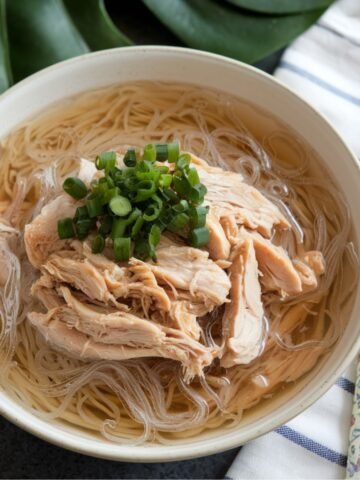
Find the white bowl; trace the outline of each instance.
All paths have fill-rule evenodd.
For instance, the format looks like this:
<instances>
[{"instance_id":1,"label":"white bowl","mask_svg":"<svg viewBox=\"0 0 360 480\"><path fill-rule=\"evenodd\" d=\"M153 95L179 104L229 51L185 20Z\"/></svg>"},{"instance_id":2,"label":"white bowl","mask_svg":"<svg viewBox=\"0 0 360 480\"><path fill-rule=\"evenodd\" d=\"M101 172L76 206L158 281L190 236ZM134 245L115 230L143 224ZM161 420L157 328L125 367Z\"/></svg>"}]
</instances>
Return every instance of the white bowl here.
<instances>
[{"instance_id":1,"label":"white bowl","mask_svg":"<svg viewBox=\"0 0 360 480\"><path fill-rule=\"evenodd\" d=\"M336 179L346 198L351 212L354 229L354 240L357 245L360 234L360 210L358 206L360 179L359 166L354 156L330 124L308 104L289 89L270 76L252 67L221 56L182 48L148 46L116 49L81 56L46 69L30 77L12 88L0 97L0 139L24 120L34 115L54 102L87 90L115 83L137 80L155 80L189 82L206 87L215 88L248 100L266 110L274 113L303 137L321 157ZM0 413L16 425L48 441L63 447L86 454L116 460L154 462L186 459L211 454L238 446L283 424L306 408L326 392L355 356L360 346L360 326L357 313L360 307L360 289L357 285L356 299L344 334L325 361L320 361L314 370L295 386L261 407L247 417L245 422L235 430L219 430L169 446L128 446L111 443L69 426L55 422L49 423L36 417L7 396L6 392L0 392Z\"/></svg>"}]
</instances>

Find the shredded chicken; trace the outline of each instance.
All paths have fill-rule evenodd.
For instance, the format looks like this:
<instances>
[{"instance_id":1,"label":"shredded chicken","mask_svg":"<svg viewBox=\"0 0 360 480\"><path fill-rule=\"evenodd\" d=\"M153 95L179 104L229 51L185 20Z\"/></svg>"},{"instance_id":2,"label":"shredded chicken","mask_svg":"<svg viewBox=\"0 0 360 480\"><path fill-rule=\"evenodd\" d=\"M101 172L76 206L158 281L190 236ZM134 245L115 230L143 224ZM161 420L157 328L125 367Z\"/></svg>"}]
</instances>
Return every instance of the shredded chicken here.
<instances>
[{"instance_id":1,"label":"shredded chicken","mask_svg":"<svg viewBox=\"0 0 360 480\"><path fill-rule=\"evenodd\" d=\"M221 365L224 367L230 367L239 364L246 364L258 356L262 345L261 344L263 328L263 320L264 312L261 299L261 289L259 281L259 272L253 243L251 239L247 238L238 244L232 255L232 265L229 270L232 285L230 295L231 302L226 306L223 321L223 337L225 342L224 353L221 359Z\"/></svg>"},{"instance_id":2,"label":"shredded chicken","mask_svg":"<svg viewBox=\"0 0 360 480\"><path fill-rule=\"evenodd\" d=\"M25 226L24 238L27 255L32 265L38 268L43 264L51 253L65 248L70 240L60 240L57 231L57 223L59 219L66 217L73 217L76 208L76 204L70 195L62 194L42 208L41 213L29 224Z\"/></svg>"},{"instance_id":3,"label":"shredded chicken","mask_svg":"<svg viewBox=\"0 0 360 480\"><path fill-rule=\"evenodd\" d=\"M116 310L109 311L104 308L95 305L82 303L73 296L68 288L59 287L66 303L52 308L45 314L33 312L28 315L30 321L42 334L52 346L76 357L86 360L100 359L117 360L146 357L162 357L182 362L185 372L185 377L188 381L196 375L202 375L203 368L211 363L216 352L189 337L179 330L164 327L147 319L143 319L129 313Z\"/></svg>"},{"instance_id":4,"label":"shredded chicken","mask_svg":"<svg viewBox=\"0 0 360 480\"><path fill-rule=\"evenodd\" d=\"M189 247L184 238L169 232L163 235L157 249L157 262L132 259L119 265L113 261L111 246L107 244L102 254L93 254L90 246L91 238L83 242L76 240L59 240L56 223L60 218L73 217L78 204L69 195L63 194L48 203L25 229L25 246L29 260L39 271L40 277L32 286L31 292L41 302L47 313L33 312L28 315L30 321L53 347L83 360L105 359L118 360L146 357L162 357L180 362L184 370L185 379L189 382L195 375L202 376L204 368L210 365L215 357L219 357L221 366L225 368L250 362L260 354L264 340L263 325L264 311L261 296L269 291L281 297L298 294L317 288L320 276L326 271L322 252L308 251L291 260L285 249L274 244L271 240L274 229L289 229L290 225L279 209L254 187L246 184L240 174L213 167L198 157L191 155L202 181L208 190L205 201L210 210L206 218L211 240L204 249ZM206 336L202 329L210 312L221 306L226 306L222 322L223 345L209 348L204 344ZM93 163L81 159L79 176L87 185L99 174Z\"/></svg>"},{"instance_id":5,"label":"shredded chicken","mask_svg":"<svg viewBox=\"0 0 360 480\"><path fill-rule=\"evenodd\" d=\"M238 173L223 170L219 168L206 166L202 163L197 162L193 155L192 160L196 162L201 181L207 186L206 204L210 206L214 214L220 219L225 216L233 216L238 224L244 225L250 229L256 230L266 237L270 237L274 226L281 228L289 228L290 226L288 222L277 206L271 202L258 190L252 186L245 183L242 176Z\"/></svg>"}]
</instances>

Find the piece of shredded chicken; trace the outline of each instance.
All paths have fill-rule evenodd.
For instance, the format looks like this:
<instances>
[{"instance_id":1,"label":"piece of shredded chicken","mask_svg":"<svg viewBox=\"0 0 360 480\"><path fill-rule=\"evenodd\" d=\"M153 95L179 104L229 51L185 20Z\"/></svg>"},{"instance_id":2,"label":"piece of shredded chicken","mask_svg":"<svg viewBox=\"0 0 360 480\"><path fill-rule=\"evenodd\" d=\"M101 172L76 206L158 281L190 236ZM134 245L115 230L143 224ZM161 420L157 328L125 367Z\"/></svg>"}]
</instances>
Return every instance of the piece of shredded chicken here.
<instances>
[{"instance_id":1,"label":"piece of shredded chicken","mask_svg":"<svg viewBox=\"0 0 360 480\"><path fill-rule=\"evenodd\" d=\"M60 218L73 216L78 203L66 194L61 194L48 203L25 229L25 246L29 260L39 272L39 277L32 287L32 293L43 306L43 310L31 312L28 317L31 323L53 347L83 360L103 359L120 360L147 357L161 357L181 362L187 382L199 375L218 357L223 368L249 363L261 353L264 339L264 311L262 295L270 291L280 297L299 294L317 288L319 279L326 269L322 252L310 251L292 259L286 250L270 240L275 229L291 229L290 225L280 210L257 189L245 183L242 175L208 165L204 160L192 155L202 181L208 190L204 203L210 208L206 219L211 239L205 248L199 249L185 245L183 240L173 234L163 235L157 249L157 261L142 261L133 257L126 263L117 264L113 260L111 250L107 247L102 254L92 254L89 241L59 240L57 230L57 222ZM206 344L203 329L209 314L220 307L225 307L222 322L222 339L217 346ZM92 163L82 158L79 175L87 185L99 174Z\"/></svg>"}]
</instances>

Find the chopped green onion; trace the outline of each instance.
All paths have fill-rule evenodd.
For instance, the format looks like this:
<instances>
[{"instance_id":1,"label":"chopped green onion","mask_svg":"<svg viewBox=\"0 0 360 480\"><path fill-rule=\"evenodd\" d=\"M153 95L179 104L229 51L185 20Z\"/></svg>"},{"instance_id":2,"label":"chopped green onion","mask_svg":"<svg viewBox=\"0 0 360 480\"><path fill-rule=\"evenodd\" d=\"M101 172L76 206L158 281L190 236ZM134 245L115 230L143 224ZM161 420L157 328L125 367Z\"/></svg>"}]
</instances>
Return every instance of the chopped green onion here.
<instances>
[{"instance_id":1,"label":"chopped green onion","mask_svg":"<svg viewBox=\"0 0 360 480\"><path fill-rule=\"evenodd\" d=\"M86 206L88 211L88 214L90 218L94 218L101 215L103 213L103 209L101 199L102 198L98 196L91 197L89 197L86 202Z\"/></svg>"},{"instance_id":2,"label":"chopped green onion","mask_svg":"<svg viewBox=\"0 0 360 480\"><path fill-rule=\"evenodd\" d=\"M140 210L137 208L135 208L131 213L127 219L126 218L127 225L129 225L136 221L139 216L140 218L141 214L141 210Z\"/></svg>"},{"instance_id":3,"label":"chopped green onion","mask_svg":"<svg viewBox=\"0 0 360 480\"><path fill-rule=\"evenodd\" d=\"M139 216L136 220L131 230L131 238L132 238L136 237L139 233L141 229L144 222L144 220L142 216Z\"/></svg>"},{"instance_id":4,"label":"chopped green onion","mask_svg":"<svg viewBox=\"0 0 360 480\"><path fill-rule=\"evenodd\" d=\"M161 173L159 174L165 174L169 173L169 167L168 167L164 165L158 165L156 166L157 170Z\"/></svg>"},{"instance_id":5,"label":"chopped green onion","mask_svg":"<svg viewBox=\"0 0 360 480\"><path fill-rule=\"evenodd\" d=\"M156 153L156 160L162 162L166 161L168 158L168 145L166 144L157 144L155 145Z\"/></svg>"},{"instance_id":6,"label":"chopped green onion","mask_svg":"<svg viewBox=\"0 0 360 480\"><path fill-rule=\"evenodd\" d=\"M77 221L76 226L76 232L77 236L80 240L84 240L90 232L91 228L95 226L95 222L94 219L86 218L87 219L82 219Z\"/></svg>"},{"instance_id":7,"label":"chopped green onion","mask_svg":"<svg viewBox=\"0 0 360 480\"><path fill-rule=\"evenodd\" d=\"M183 154L181 155L180 155L176 162L176 165L178 169L183 170L187 169L189 167L191 160L191 156L188 154Z\"/></svg>"},{"instance_id":8,"label":"chopped green onion","mask_svg":"<svg viewBox=\"0 0 360 480\"><path fill-rule=\"evenodd\" d=\"M200 206L196 207L192 207L189 212L190 216L190 226L193 228L204 227L206 224L206 217L208 212L208 208L203 206Z\"/></svg>"},{"instance_id":9,"label":"chopped green onion","mask_svg":"<svg viewBox=\"0 0 360 480\"><path fill-rule=\"evenodd\" d=\"M108 185L109 189L113 188L115 187L115 183L113 179L110 175L109 173L109 175L105 177L107 185Z\"/></svg>"},{"instance_id":10,"label":"chopped green onion","mask_svg":"<svg viewBox=\"0 0 360 480\"><path fill-rule=\"evenodd\" d=\"M96 169L105 171L103 176L91 182L89 189L79 178L71 177L64 181L64 190L77 199L85 198L84 204L77 208L73 219L62 219L58 225L60 238L70 238L76 235L81 241L98 228L92 240L92 251L97 254L105 248L106 238L110 235L113 241L114 254L117 261L128 260L133 247L135 256L146 260L149 256L156 262L156 247L164 230L168 230L188 237L188 242L197 245L203 245L209 233L206 227L206 219L208 208L201 205L207 190L201 182L196 168L191 163L191 154L181 153L178 141L167 144L149 144L145 146L142 158L138 160L134 148L129 148L124 155L124 167L120 168L116 166L117 154L113 151L103 153L96 158ZM175 165L171 166L157 163L167 161Z\"/></svg>"},{"instance_id":11,"label":"chopped green onion","mask_svg":"<svg viewBox=\"0 0 360 480\"><path fill-rule=\"evenodd\" d=\"M72 218L65 218L58 220L57 225L58 234L61 240L62 239L73 238L75 235L73 222Z\"/></svg>"},{"instance_id":12,"label":"chopped green onion","mask_svg":"<svg viewBox=\"0 0 360 480\"><path fill-rule=\"evenodd\" d=\"M128 149L125 155L123 160L125 165L128 167L135 167L135 166L137 162L136 153L134 148L129 148L131 149Z\"/></svg>"},{"instance_id":13,"label":"chopped green onion","mask_svg":"<svg viewBox=\"0 0 360 480\"><path fill-rule=\"evenodd\" d=\"M173 184L175 189L177 193L183 197L189 197L192 190L188 182L185 178L181 178L173 176Z\"/></svg>"},{"instance_id":14,"label":"chopped green onion","mask_svg":"<svg viewBox=\"0 0 360 480\"><path fill-rule=\"evenodd\" d=\"M150 180L155 182L156 183L157 183L160 177L160 172L156 169L157 170L153 169L151 171L143 172L140 171L136 172L136 178L139 180Z\"/></svg>"},{"instance_id":15,"label":"chopped green onion","mask_svg":"<svg viewBox=\"0 0 360 480\"><path fill-rule=\"evenodd\" d=\"M87 218L89 217L87 207L85 206L81 206L76 209L75 215L75 219L77 220Z\"/></svg>"},{"instance_id":16,"label":"chopped green onion","mask_svg":"<svg viewBox=\"0 0 360 480\"><path fill-rule=\"evenodd\" d=\"M114 239L113 246L114 253L115 259L118 262L126 261L129 260L130 256L130 251L131 241L130 237L121 237L123 238L118 238Z\"/></svg>"},{"instance_id":17,"label":"chopped green onion","mask_svg":"<svg viewBox=\"0 0 360 480\"><path fill-rule=\"evenodd\" d=\"M106 205L115 197L119 195L119 191L118 187L113 187L115 188L109 188L104 191L101 196L101 201L102 205Z\"/></svg>"},{"instance_id":18,"label":"chopped green onion","mask_svg":"<svg viewBox=\"0 0 360 480\"><path fill-rule=\"evenodd\" d=\"M111 237L114 241L115 238L123 237L124 234L128 224L126 219L119 218L115 218L112 224Z\"/></svg>"},{"instance_id":19,"label":"chopped green onion","mask_svg":"<svg viewBox=\"0 0 360 480\"><path fill-rule=\"evenodd\" d=\"M200 227L202 228L197 228L191 231L189 237L189 242L193 247L197 247L197 248L201 247L205 245L209 242L210 236L210 235L209 231L207 227Z\"/></svg>"},{"instance_id":20,"label":"chopped green onion","mask_svg":"<svg viewBox=\"0 0 360 480\"><path fill-rule=\"evenodd\" d=\"M109 215L108 215L104 217L103 218L100 223L99 232L101 235L105 236L109 234L111 232L112 228L113 221L113 217Z\"/></svg>"},{"instance_id":21,"label":"chopped green onion","mask_svg":"<svg viewBox=\"0 0 360 480\"><path fill-rule=\"evenodd\" d=\"M156 150L155 145L151 144L149 144L144 147L143 159L148 161L153 162L156 160Z\"/></svg>"},{"instance_id":22,"label":"chopped green onion","mask_svg":"<svg viewBox=\"0 0 360 480\"><path fill-rule=\"evenodd\" d=\"M84 182L78 178L74 177L69 177L64 181L63 186L64 191L74 198L78 200L83 198L87 195L88 191L88 190Z\"/></svg>"},{"instance_id":23,"label":"chopped green onion","mask_svg":"<svg viewBox=\"0 0 360 480\"><path fill-rule=\"evenodd\" d=\"M92 243L92 253L97 254L97 253L101 253L104 250L105 246L105 240L103 236L101 235L96 235L93 240Z\"/></svg>"},{"instance_id":24,"label":"chopped green onion","mask_svg":"<svg viewBox=\"0 0 360 480\"><path fill-rule=\"evenodd\" d=\"M162 192L162 193L166 200L171 202L175 203L179 202L179 199L176 193L172 190L168 188L164 188Z\"/></svg>"},{"instance_id":25,"label":"chopped green onion","mask_svg":"<svg viewBox=\"0 0 360 480\"><path fill-rule=\"evenodd\" d=\"M172 182L172 175L170 174L161 174L159 180L159 186L165 188L163 187L169 188Z\"/></svg>"},{"instance_id":26,"label":"chopped green onion","mask_svg":"<svg viewBox=\"0 0 360 480\"><path fill-rule=\"evenodd\" d=\"M149 205L148 206L143 215L143 219L148 222L151 222L155 220L159 217L161 209L159 208L157 204L153 203Z\"/></svg>"},{"instance_id":27,"label":"chopped green onion","mask_svg":"<svg viewBox=\"0 0 360 480\"><path fill-rule=\"evenodd\" d=\"M132 207L130 201L125 197L118 195L117 195L110 200L109 206L112 212L116 215L123 217L127 215L132 209Z\"/></svg>"},{"instance_id":28,"label":"chopped green onion","mask_svg":"<svg viewBox=\"0 0 360 480\"><path fill-rule=\"evenodd\" d=\"M160 241L161 236L161 232L160 228L156 225L152 225L149 235L148 239L149 245L149 253L151 258L155 261L157 260L156 255L156 247Z\"/></svg>"},{"instance_id":29,"label":"chopped green onion","mask_svg":"<svg viewBox=\"0 0 360 480\"><path fill-rule=\"evenodd\" d=\"M168 143L168 159L169 163L175 163L177 160L179 156L179 144L178 142Z\"/></svg>"},{"instance_id":30,"label":"chopped green onion","mask_svg":"<svg viewBox=\"0 0 360 480\"><path fill-rule=\"evenodd\" d=\"M196 168L190 168L186 174L186 177L191 187L193 187L199 184L200 183L200 179L197 171Z\"/></svg>"},{"instance_id":31,"label":"chopped green onion","mask_svg":"<svg viewBox=\"0 0 360 480\"><path fill-rule=\"evenodd\" d=\"M176 233L183 229L189 222L189 217L187 214L183 213L179 213L174 217L172 219L168 225L167 224L167 229L175 233Z\"/></svg>"},{"instance_id":32,"label":"chopped green onion","mask_svg":"<svg viewBox=\"0 0 360 480\"><path fill-rule=\"evenodd\" d=\"M177 213L180 213L185 212L189 209L189 205L187 201L185 200L181 200L178 204L172 207L172 210Z\"/></svg>"},{"instance_id":33,"label":"chopped green onion","mask_svg":"<svg viewBox=\"0 0 360 480\"><path fill-rule=\"evenodd\" d=\"M134 201L136 202L140 202L145 200L149 198L154 194L156 190L156 186L154 182L150 180L145 180L140 182L139 182L137 186L138 187L136 195Z\"/></svg>"},{"instance_id":34,"label":"chopped green onion","mask_svg":"<svg viewBox=\"0 0 360 480\"><path fill-rule=\"evenodd\" d=\"M98 170L105 170L109 172L111 168L115 167L117 158L116 156L116 152L114 151L110 151L108 152L104 152L97 156L95 161L95 165Z\"/></svg>"},{"instance_id":35,"label":"chopped green onion","mask_svg":"<svg viewBox=\"0 0 360 480\"><path fill-rule=\"evenodd\" d=\"M147 239L143 238L138 238L135 244L135 248L134 253L135 257L145 260L149 255L149 243Z\"/></svg>"},{"instance_id":36,"label":"chopped green onion","mask_svg":"<svg viewBox=\"0 0 360 480\"><path fill-rule=\"evenodd\" d=\"M200 183L201 184L196 185L189 190L188 194L188 198L193 202L197 204L202 203L204 199L205 194L207 193L207 189L205 185Z\"/></svg>"}]
</instances>

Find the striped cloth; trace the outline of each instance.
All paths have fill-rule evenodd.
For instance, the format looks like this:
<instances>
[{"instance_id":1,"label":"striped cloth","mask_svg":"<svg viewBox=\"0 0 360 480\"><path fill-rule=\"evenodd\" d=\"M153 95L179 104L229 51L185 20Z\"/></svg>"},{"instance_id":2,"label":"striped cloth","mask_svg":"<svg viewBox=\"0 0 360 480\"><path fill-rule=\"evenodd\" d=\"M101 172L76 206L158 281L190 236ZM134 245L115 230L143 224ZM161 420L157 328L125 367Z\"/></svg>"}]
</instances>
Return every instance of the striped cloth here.
<instances>
[{"instance_id":1,"label":"striped cloth","mask_svg":"<svg viewBox=\"0 0 360 480\"><path fill-rule=\"evenodd\" d=\"M289 86L325 115L330 122L334 125L354 151L360 158L360 0L339 0L322 16L318 22L294 42L285 52L277 70L274 75ZM235 479L345 479L350 425L356 366L352 365L327 393L311 407L287 424L266 435L245 445L240 451L228 472L226 478Z\"/></svg>"}]
</instances>

